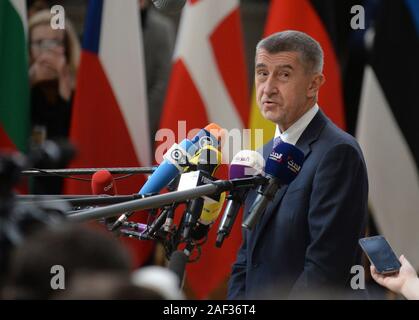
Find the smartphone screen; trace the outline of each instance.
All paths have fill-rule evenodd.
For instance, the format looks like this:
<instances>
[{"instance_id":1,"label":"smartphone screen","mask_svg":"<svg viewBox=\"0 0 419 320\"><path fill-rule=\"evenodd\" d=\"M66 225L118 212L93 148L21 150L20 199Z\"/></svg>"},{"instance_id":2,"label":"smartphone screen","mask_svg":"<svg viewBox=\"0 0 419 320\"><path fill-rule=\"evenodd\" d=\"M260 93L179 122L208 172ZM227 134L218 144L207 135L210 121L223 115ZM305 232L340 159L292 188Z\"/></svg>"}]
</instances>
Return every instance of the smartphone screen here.
<instances>
[{"instance_id":1,"label":"smartphone screen","mask_svg":"<svg viewBox=\"0 0 419 320\"><path fill-rule=\"evenodd\" d=\"M374 236L360 239L359 243L363 250L366 254L370 261L375 267L379 273L385 274L397 272L400 269L401 265L397 257L392 249L386 240L383 236Z\"/></svg>"}]
</instances>

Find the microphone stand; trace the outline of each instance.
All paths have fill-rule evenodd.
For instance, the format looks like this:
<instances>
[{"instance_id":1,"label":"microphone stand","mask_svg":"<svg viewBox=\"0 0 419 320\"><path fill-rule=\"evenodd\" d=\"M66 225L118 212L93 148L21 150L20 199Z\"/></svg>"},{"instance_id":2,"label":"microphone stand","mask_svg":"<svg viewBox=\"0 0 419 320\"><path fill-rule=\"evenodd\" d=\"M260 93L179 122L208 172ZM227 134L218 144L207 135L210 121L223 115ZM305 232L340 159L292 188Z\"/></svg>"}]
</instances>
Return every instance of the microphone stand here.
<instances>
[{"instance_id":1,"label":"microphone stand","mask_svg":"<svg viewBox=\"0 0 419 320\"><path fill-rule=\"evenodd\" d=\"M266 184L266 178L257 176L255 177L227 180L220 180L214 181L209 184L198 186L192 189L161 194L144 198L111 205L104 207L87 210L82 210L67 216L70 221L81 222L98 219L112 217L122 212L138 211L162 207L176 202L181 203L193 199L204 196L217 194L237 188L251 188L261 184Z\"/></svg>"},{"instance_id":2,"label":"microphone stand","mask_svg":"<svg viewBox=\"0 0 419 320\"><path fill-rule=\"evenodd\" d=\"M86 206L90 206L107 205L120 203L143 198L149 197L154 194L141 195L139 194L135 194L131 195L123 195L113 196L107 195L91 196L89 197L85 196L59 199L50 197L51 201L40 196L37 201L35 197L30 200L26 201L19 200L28 205L43 204L59 204L64 202L73 206L79 206L77 207Z\"/></svg>"},{"instance_id":3,"label":"microphone stand","mask_svg":"<svg viewBox=\"0 0 419 320\"><path fill-rule=\"evenodd\" d=\"M156 167L120 167L118 168L84 168L62 169L44 169L32 168L21 172L22 175L30 177L43 176L71 175L91 175L100 170L106 170L113 174L151 174L155 171Z\"/></svg>"},{"instance_id":4,"label":"microphone stand","mask_svg":"<svg viewBox=\"0 0 419 320\"><path fill-rule=\"evenodd\" d=\"M211 184L200 186L190 190L179 191L153 196L147 198L129 201L124 203L115 204L105 207L88 210L83 210L66 217L71 221L78 222L82 222L90 220L96 220L102 218L106 218L114 216L121 212L137 211L157 208L168 205L175 202L183 202L188 200L197 198L202 196L220 193L224 191L232 189L235 186L229 181L218 180Z\"/></svg>"}]
</instances>

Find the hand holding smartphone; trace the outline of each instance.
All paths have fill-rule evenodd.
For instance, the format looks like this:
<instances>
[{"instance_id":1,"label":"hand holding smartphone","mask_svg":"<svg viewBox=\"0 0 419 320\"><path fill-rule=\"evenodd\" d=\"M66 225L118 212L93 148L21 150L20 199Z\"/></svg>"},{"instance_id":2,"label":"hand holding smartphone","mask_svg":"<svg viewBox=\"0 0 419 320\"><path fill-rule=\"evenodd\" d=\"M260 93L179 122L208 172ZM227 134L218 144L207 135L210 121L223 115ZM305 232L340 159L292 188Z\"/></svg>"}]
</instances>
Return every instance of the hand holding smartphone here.
<instances>
[{"instance_id":1,"label":"hand holding smartphone","mask_svg":"<svg viewBox=\"0 0 419 320\"><path fill-rule=\"evenodd\" d=\"M359 244L367 256L370 261L374 266L379 274L388 274L397 273L401 267L401 263L392 249L389 244L382 235L370 237L359 239Z\"/></svg>"}]
</instances>

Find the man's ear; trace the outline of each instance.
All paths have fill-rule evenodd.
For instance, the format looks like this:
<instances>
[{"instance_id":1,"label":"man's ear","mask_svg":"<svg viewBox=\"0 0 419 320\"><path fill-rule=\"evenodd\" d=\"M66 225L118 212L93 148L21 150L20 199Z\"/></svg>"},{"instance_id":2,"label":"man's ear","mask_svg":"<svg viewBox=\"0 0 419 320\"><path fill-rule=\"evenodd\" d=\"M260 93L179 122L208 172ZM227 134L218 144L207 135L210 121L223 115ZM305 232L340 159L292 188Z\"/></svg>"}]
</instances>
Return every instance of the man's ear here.
<instances>
[{"instance_id":1,"label":"man's ear","mask_svg":"<svg viewBox=\"0 0 419 320\"><path fill-rule=\"evenodd\" d=\"M312 78L309 86L307 90L307 97L310 98L311 98L317 95L320 88L325 82L325 76L321 73L315 73Z\"/></svg>"}]
</instances>

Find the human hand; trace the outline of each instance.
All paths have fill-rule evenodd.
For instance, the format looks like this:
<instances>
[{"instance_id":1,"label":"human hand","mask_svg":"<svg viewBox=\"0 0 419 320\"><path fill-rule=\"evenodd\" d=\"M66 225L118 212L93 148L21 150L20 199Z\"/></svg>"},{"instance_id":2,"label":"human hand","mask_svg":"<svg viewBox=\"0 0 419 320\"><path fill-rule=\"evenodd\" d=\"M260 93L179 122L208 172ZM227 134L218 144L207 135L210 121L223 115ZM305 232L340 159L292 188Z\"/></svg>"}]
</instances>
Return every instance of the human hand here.
<instances>
[{"instance_id":1,"label":"human hand","mask_svg":"<svg viewBox=\"0 0 419 320\"><path fill-rule=\"evenodd\" d=\"M40 81L57 79L58 78L65 73L66 63L66 59L63 51L60 47L56 49L51 49L45 50L38 54L31 66L29 70L30 79L32 84L38 83Z\"/></svg>"},{"instance_id":2,"label":"human hand","mask_svg":"<svg viewBox=\"0 0 419 320\"><path fill-rule=\"evenodd\" d=\"M58 79L59 85L59 92L62 98L66 100L69 99L74 88L74 77L68 64L63 49L59 47L46 50L39 55L32 65L29 72L32 85L41 81Z\"/></svg>"},{"instance_id":3,"label":"human hand","mask_svg":"<svg viewBox=\"0 0 419 320\"><path fill-rule=\"evenodd\" d=\"M389 275L384 275L377 272L376 268L372 264L370 268L373 279L379 284L398 294L402 294L408 298L409 294L405 294L410 291L410 286L418 281L418 277L416 271L406 258L402 254L399 259L402 265L398 273Z\"/></svg>"},{"instance_id":4,"label":"human hand","mask_svg":"<svg viewBox=\"0 0 419 320\"><path fill-rule=\"evenodd\" d=\"M40 54L37 60L39 63L47 68L51 69L57 76L60 76L64 74L67 63L67 60L65 56L64 49L60 47L56 48L53 48L45 51Z\"/></svg>"}]
</instances>

